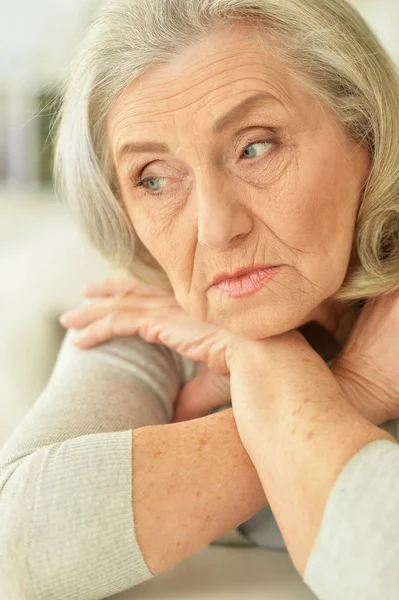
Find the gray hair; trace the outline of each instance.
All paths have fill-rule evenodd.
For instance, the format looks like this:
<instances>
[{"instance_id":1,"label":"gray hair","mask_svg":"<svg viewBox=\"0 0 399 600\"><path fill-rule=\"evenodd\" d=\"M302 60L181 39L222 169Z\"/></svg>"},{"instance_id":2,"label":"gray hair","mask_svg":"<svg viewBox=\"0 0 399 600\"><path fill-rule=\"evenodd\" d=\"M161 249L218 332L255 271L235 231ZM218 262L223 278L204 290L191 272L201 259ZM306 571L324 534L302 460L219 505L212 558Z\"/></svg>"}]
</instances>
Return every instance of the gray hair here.
<instances>
[{"instance_id":1,"label":"gray hair","mask_svg":"<svg viewBox=\"0 0 399 600\"><path fill-rule=\"evenodd\" d=\"M91 244L116 268L149 283L172 289L165 272L144 247L134 230L119 193L108 147L105 124L107 114L124 88L154 66L166 63L214 30L222 27L232 19L245 21L259 31L266 44L267 36L279 36L278 56L301 84L334 112L350 136L369 151L373 163L364 188L357 216L352 252L358 259L349 268L342 286L335 296L335 300L354 301L391 292L399 287L399 74L393 61L359 12L344 0L113 0L100 10L88 31L70 67L58 120L54 170L56 191L66 203Z\"/></svg>"}]
</instances>

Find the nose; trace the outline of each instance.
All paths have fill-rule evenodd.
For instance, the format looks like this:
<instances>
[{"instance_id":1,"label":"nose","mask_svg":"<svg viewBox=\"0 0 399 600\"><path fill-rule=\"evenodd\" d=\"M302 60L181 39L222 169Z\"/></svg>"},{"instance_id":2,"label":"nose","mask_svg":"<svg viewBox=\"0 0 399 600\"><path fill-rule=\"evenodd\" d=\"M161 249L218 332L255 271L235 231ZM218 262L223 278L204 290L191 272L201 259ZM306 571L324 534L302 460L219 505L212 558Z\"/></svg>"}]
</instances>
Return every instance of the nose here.
<instances>
[{"instance_id":1,"label":"nose","mask_svg":"<svg viewBox=\"0 0 399 600\"><path fill-rule=\"evenodd\" d=\"M224 249L229 248L239 241L246 237L253 227L252 219L245 206L233 196L224 190L223 194L214 187L212 191L208 186L206 191L203 189L197 193L198 211L198 242L202 245L217 249Z\"/></svg>"}]
</instances>

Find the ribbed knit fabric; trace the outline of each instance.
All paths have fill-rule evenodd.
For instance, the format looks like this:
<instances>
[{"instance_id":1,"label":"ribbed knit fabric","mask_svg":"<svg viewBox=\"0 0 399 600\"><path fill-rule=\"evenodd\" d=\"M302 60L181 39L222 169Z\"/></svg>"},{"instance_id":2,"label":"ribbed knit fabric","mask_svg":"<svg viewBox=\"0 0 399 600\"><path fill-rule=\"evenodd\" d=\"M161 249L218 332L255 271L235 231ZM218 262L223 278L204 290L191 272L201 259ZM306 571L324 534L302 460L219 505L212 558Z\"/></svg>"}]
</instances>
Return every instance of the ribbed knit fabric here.
<instances>
[{"instance_id":1,"label":"ribbed knit fabric","mask_svg":"<svg viewBox=\"0 0 399 600\"><path fill-rule=\"evenodd\" d=\"M338 477L328 498L317 538L306 566L303 580L321 600L398 600L399 593L399 445L389 440L377 440L365 446L351 458Z\"/></svg>"},{"instance_id":2,"label":"ribbed knit fabric","mask_svg":"<svg viewBox=\"0 0 399 600\"><path fill-rule=\"evenodd\" d=\"M181 386L197 374L199 365L158 344L149 344L137 336L120 337L86 350L78 349L69 339L77 332L70 329L66 334L51 376L45 389L0 451L0 600L99 600L139 584L153 577L145 562L136 538L132 494L132 430L146 425L169 423L173 414L173 405ZM343 470L329 497L318 538L307 566L305 581L322 600L392 600L394 587L399 590L399 520L394 513L399 504L399 447L392 442L374 443L356 455ZM250 527L233 529L212 543L234 545L261 545L278 548L282 539L270 510L255 514ZM363 571L370 587L361 587ZM339 574L340 585L333 584L335 572ZM379 595L366 594L378 587Z\"/></svg>"},{"instance_id":3,"label":"ribbed knit fabric","mask_svg":"<svg viewBox=\"0 0 399 600\"><path fill-rule=\"evenodd\" d=\"M85 351L73 345L70 339L77 331L68 329L47 386L0 451L0 600L93 600L102 599L143 582L153 576L145 563L135 535L134 511L132 505L132 430L147 425L168 423L172 419L174 402L181 386L196 374L199 364L187 360L162 345L148 343L138 336L119 337ZM252 544L237 529L219 537L220 544L243 545Z\"/></svg>"}]
</instances>

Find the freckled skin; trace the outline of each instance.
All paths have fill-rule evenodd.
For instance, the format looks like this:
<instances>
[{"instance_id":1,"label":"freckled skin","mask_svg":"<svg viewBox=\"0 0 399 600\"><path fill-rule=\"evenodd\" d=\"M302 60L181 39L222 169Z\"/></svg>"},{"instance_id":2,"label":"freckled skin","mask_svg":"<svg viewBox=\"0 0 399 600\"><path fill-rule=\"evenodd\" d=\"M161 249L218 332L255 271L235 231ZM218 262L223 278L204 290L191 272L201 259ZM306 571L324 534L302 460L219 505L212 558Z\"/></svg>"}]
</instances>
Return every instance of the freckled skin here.
<instances>
[{"instance_id":1,"label":"freckled skin","mask_svg":"<svg viewBox=\"0 0 399 600\"><path fill-rule=\"evenodd\" d=\"M136 232L145 246L167 273L179 304L192 316L221 326L249 339L261 339L296 328L315 319L334 334L353 309L334 304L329 298L341 287L348 267L360 194L371 166L367 151L349 137L331 111L315 99L293 79L286 67L269 51L260 45L258 35L241 22L213 33L167 64L154 68L125 89L108 115L107 129L123 201ZM257 263L282 265L281 272L254 295L238 299L229 298L210 286L215 275ZM262 102L215 135L211 129L214 121L247 97L260 91L278 96L282 103ZM117 162L118 151L126 142L150 140L167 143L170 153L131 154L124 162ZM156 188L134 187L135 182L147 176ZM279 42L269 37L272 52Z\"/></svg>"}]
</instances>

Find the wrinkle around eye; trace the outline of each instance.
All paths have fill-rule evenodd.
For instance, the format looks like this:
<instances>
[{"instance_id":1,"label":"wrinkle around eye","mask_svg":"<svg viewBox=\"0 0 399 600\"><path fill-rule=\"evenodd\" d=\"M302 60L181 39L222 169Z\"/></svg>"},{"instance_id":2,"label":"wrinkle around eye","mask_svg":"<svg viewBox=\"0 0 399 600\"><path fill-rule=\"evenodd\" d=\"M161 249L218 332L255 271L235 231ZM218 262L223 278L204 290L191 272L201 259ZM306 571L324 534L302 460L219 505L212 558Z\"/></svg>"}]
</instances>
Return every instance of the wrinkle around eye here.
<instances>
[{"instance_id":1,"label":"wrinkle around eye","mask_svg":"<svg viewBox=\"0 0 399 600\"><path fill-rule=\"evenodd\" d=\"M252 141L248 143L242 148L239 159L236 165L243 165L244 170L252 171L250 177L262 176L262 172L266 169L274 157L280 150L283 144L279 138L271 138L269 137ZM143 177L142 174L154 164L161 161L155 160L138 170L138 175L134 176L134 172L129 179L134 188L138 188L137 192L142 192L148 196L158 196L168 193L168 189L176 184L178 185L180 180L184 184L181 177L150 174ZM144 184L150 180L154 179L165 180L172 180L171 184L165 186L159 190L153 190L146 188ZM268 147L264 153L258 156L246 157L242 155L247 149L258 144ZM237 172L237 175L241 180L242 176ZM276 165L271 169L275 172ZM261 168L257 174L255 170ZM257 183L254 180L252 183Z\"/></svg>"}]
</instances>

